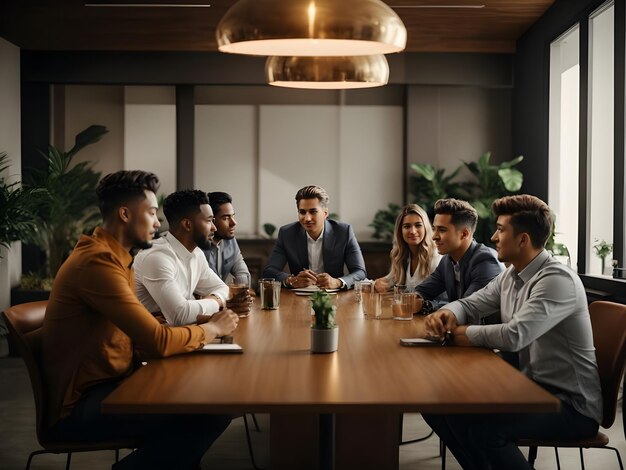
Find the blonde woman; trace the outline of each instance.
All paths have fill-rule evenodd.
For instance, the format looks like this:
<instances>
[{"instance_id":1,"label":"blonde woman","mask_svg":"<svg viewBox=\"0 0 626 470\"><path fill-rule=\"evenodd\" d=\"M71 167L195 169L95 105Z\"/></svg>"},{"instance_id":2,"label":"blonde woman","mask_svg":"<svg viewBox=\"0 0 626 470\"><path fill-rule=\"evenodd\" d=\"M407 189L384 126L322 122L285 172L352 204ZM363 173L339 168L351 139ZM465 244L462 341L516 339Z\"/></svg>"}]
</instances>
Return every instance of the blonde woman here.
<instances>
[{"instance_id":1,"label":"blonde woman","mask_svg":"<svg viewBox=\"0 0 626 470\"><path fill-rule=\"evenodd\" d=\"M375 280L375 288L377 292L384 292L396 285L416 286L420 283L434 271L442 257L437 252L435 245L432 239L433 231L426 212L418 204L409 204L403 208L395 222L393 246L390 254L391 260L391 269L389 275Z\"/></svg>"}]
</instances>

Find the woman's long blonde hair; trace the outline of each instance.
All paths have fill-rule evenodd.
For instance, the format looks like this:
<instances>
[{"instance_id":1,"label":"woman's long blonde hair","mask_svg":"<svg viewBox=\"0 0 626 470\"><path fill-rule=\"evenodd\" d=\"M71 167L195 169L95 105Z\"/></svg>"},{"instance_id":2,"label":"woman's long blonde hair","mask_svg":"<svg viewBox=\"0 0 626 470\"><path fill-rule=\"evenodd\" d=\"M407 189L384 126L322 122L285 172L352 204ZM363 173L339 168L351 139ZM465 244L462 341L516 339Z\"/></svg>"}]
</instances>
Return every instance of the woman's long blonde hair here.
<instances>
[{"instance_id":1,"label":"woman's long blonde hair","mask_svg":"<svg viewBox=\"0 0 626 470\"><path fill-rule=\"evenodd\" d=\"M391 270L388 276L388 281L398 284L404 284L406 281L406 268L410 253L408 245L404 240L402 234L402 225L404 217L411 214L417 215L421 218L425 230L425 234L423 239L418 246L418 262L417 271L423 279L431 273L431 267L432 261L436 248L432 238L433 230L426 211L416 204L409 204L402 209L396 220L394 231L393 247L390 254L391 262Z\"/></svg>"}]
</instances>

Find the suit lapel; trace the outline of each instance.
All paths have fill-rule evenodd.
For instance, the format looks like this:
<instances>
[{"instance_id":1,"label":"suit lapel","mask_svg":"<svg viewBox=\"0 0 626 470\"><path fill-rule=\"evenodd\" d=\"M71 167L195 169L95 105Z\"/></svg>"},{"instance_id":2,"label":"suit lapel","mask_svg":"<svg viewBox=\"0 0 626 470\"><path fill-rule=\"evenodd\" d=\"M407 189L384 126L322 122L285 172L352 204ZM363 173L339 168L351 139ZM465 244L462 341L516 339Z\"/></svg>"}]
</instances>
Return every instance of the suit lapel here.
<instances>
[{"instance_id":1,"label":"suit lapel","mask_svg":"<svg viewBox=\"0 0 626 470\"><path fill-rule=\"evenodd\" d=\"M331 224L325 219L325 225L323 239L323 256L324 270L328 273L333 272L332 268L334 265L333 261L335 261L334 254L335 243L335 239L333 229Z\"/></svg>"},{"instance_id":2,"label":"suit lapel","mask_svg":"<svg viewBox=\"0 0 626 470\"><path fill-rule=\"evenodd\" d=\"M307 238L306 233L302 227L303 226L299 226L298 239L296 244L297 248L297 257L302 269L308 269L309 267L308 253L307 244ZM293 274L298 274L297 272Z\"/></svg>"}]
</instances>

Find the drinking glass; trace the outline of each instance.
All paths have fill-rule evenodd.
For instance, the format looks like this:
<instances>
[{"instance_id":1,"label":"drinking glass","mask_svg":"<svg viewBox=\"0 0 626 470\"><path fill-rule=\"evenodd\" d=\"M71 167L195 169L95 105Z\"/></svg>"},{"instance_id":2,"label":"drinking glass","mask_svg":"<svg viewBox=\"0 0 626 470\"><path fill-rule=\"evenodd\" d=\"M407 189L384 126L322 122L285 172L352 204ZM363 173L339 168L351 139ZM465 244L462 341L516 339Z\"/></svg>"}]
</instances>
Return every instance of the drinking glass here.
<instances>
[{"instance_id":1,"label":"drinking glass","mask_svg":"<svg viewBox=\"0 0 626 470\"><path fill-rule=\"evenodd\" d=\"M361 291L362 301L361 303L363 312L366 318L376 318L380 313L379 304L380 299L380 295L375 292L374 281L367 280L361 282Z\"/></svg>"},{"instance_id":2,"label":"drinking glass","mask_svg":"<svg viewBox=\"0 0 626 470\"><path fill-rule=\"evenodd\" d=\"M250 287L250 273L241 273L232 276L228 284L229 290L229 300L233 300L239 297L244 298L247 294Z\"/></svg>"},{"instance_id":3,"label":"drinking glass","mask_svg":"<svg viewBox=\"0 0 626 470\"><path fill-rule=\"evenodd\" d=\"M413 314L421 310L423 302L421 295L415 292L405 292L400 295L400 300L394 299L394 305L393 309L394 313L394 319L399 320L410 320L413 318Z\"/></svg>"},{"instance_id":4,"label":"drinking glass","mask_svg":"<svg viewBox=\"0 0 626 470\"><path fill-rule=\"evenodd\" d=\"M229 295L228 302L232 303L229 307L233 309L240 317L244 317L250 315L250 306L252 298L249 297L250 277L249 273L240 273L232 276L228 283L229 291Z\"/></svg>"},{"instance_id":5,"label":"drinking glass","mask_svg":"<svg viewBox=\"0 0 626 470\"><path fill-rule=\"evenodd\" d=\"M362 282L364 282L365 281L358 280L354 282L354 287L355 301L357 302L361 302L362 298L361 293L362 295Z\"/></svg>"},{"instance_id":6,"label":"drinking glass","mask_svg":"<svg viewBox=\"0 0 626 470\"><path fill-rule=\"evenodd\" d=\"M261 302L261 309L278 309L280 304L280 298L281 284L280 282L270 278L267 278L259 280L259 287Z\"/></svg>"}]
</instances>

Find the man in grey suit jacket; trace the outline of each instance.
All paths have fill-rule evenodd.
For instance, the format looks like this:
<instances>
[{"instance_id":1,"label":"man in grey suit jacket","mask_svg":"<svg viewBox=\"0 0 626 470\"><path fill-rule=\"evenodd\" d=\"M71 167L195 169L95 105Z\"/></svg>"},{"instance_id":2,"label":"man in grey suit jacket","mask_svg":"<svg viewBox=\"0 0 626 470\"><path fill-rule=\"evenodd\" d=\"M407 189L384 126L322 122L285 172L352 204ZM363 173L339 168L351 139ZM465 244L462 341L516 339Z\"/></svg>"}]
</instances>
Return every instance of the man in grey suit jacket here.
<instances>
[{"instance_id":1,"label":"man in grey suit jacket","mask_svg":"<svg viewBox=\"0 0 626 470\"><path fill-rule=\"evenodd\" d=\"M477 212L468 202L454 199L443 199L436 202L435 207L435 216L433 226L433 238L440 254L444 255L435 271L415 288L427 300L433 300L445 292L449 302L464 298L485 286L505 268L498 260L496 251L475 241L473 235L478 219Z\"/></svg>"},{"instance_id":2,"label":"man in grey suit jacket","mask_svg":"<svg viewBox=\"0 0 626 470\"><path fill-rule=\"evenodd\" d=\"M224 192L213 192L208 193L209 201L215 217L214 223L216 227L216 231L210 247L203 250L211 269L225 282L229 275L245 274L250 275L248 268L241 253L239 246L235 237L235 228L237 224L231 196Z\"/></svg>"},{"instance_id":3,"label":"man in grey suit jacket","mask_svg":"<svg viewBox=\"0 0 626 470\"><path fill-rule=\"evenodd\" d=\"M316 186L307 186L297 191L296 198L299 221L280 227L278 238L263 272L263 276L281 281L288 288L299 288L315 285L325 288L351 288L356 280L366 279L365 265L361 251L351 225L328 219L328 195L323 188ZM283 271L285 264L289 265L290 274ZM344 275L344 264L349 272Z\"/></svg>"}]
</instances>

